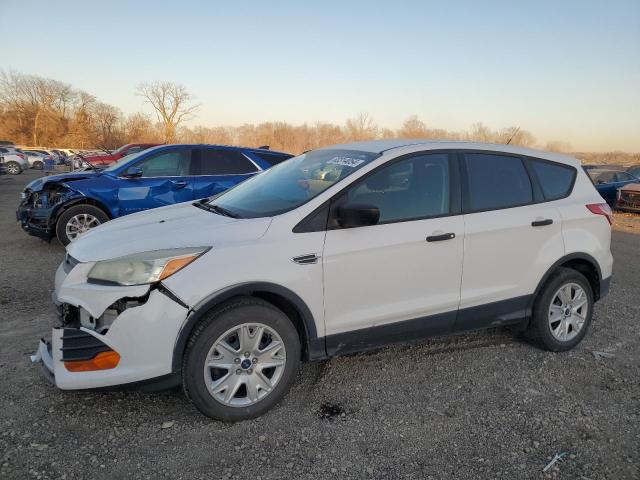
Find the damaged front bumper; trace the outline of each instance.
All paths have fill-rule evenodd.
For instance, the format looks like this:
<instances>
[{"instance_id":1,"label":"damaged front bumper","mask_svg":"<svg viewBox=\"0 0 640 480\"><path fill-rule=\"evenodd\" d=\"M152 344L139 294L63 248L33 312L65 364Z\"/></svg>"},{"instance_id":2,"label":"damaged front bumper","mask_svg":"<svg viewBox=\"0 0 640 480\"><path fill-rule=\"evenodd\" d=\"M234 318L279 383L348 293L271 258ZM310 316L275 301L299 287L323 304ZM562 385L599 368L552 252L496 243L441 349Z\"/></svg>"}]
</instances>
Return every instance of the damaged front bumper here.
<instances>
[{"instance_id":1,"label":"damaged front bumper","mask_svg":"<svg viewBox=\"0 0 640 480\"><path fill-rule=\"evenodd\" d=\"M54 207L48 208L36 208L23 201L20 204L16 212L16 218L20 223L21 228L30 235L36 236L45 240L50 241L54 235L54 222L52 221L55 217Z\"/></svg>"},{"instance_id":2,"label":"damaged front bumper","mask_svg":"<svg viewBox=\"0 0 640 480\"><path fill-rule=\"evenodd\" d=\"M93 263L80 263L70 266L66 260L56 271L56 288L53 297L57 315L50 342L40 341L36 352L31 358L34 363L41 363L47 376L61 389L72 390L115 387L146 382L172 374L173 349L179 332L189 312L189 308L164 289L148 285L126 287L89 284L86 280ZM98 360L109 355L111 363Z\"/></svg>"}]
</instances>

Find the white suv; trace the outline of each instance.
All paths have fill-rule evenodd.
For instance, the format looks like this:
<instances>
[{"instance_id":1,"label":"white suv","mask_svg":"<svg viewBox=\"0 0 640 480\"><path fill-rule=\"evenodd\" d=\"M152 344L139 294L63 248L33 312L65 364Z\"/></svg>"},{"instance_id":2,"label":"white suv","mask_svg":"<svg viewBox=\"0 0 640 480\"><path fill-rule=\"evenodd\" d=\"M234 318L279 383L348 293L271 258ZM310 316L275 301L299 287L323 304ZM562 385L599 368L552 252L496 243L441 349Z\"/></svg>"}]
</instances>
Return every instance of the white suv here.
<instances>
[{"instance_id":1,"label":"white suv","mask_svg":"<svg viewBox=\"0 0 640 480\"><path fill-rule=\"evenodd\" d=\"M543 348L554 351L570 350L583 339L591 322L594 302L607 293L612 271L610 247L611 212L575 158L510 146L469 143L390 140L349 144L315 150L289 160L213 198L161 208L117 219L95 228L67 247L68 254L56 274L54 299L60 316L50 345L42 341L33 361L43 361L59 388L72 389L181 382L188 397L204 415L231 421L257 416L279 402L294 380L300 359L315 360L431 336L497 326L511 326Z\"/></svg>"}]
</instances>

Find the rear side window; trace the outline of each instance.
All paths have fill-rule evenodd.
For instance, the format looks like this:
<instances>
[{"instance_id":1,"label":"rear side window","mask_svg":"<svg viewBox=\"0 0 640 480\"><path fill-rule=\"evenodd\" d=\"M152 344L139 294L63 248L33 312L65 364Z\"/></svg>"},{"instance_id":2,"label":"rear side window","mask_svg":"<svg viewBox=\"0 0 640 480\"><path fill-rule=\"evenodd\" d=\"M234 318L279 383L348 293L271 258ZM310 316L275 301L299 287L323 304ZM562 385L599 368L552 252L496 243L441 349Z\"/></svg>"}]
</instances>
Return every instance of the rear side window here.
<instances>
[{"instance_id":1,"label":"rear side window","mask_svg":"<svg viewBox=\"0 0 640 480\"><path fill-rule=\"evenodd\" d=\"M525 205L532 203L533 199L532 185L522 160L518 157L486 153L466 153L465 157L468 176L468 198L470 211L483 211L501 209Z\"/></svg>"},{"instance_id":2,"label":"rear side window","mask_svg":"<svg viewBox=\"0 0 640 480\"><path fill-rule=\"evenodd\" d=\"M252 152L253 154L272 165L276 165L288 159L293 157L293 155L280 155L269 153L256 152Z\"/></svg>"},{"instance_id":3,"label":"rear side window","mask_svg":"<svg viewBox=\"0 0 640 480\"><path fill-rule=\"evenodd\" d=\"M258 170L256 166L246 157L241 153L237 151L228 150L202 149L200 159L195 171L202 175L228 175L252 173Z\"/></svg>"},{"instance_id":4,"label":"rear side window","mask_svg":"<svg viewBox=\"0 0 640 480\"><path fill-rule=\"evenodd\" d=\"M546 161L529 159L529 163L537 178L546 201L556 200L563 198L569 195L575 178L576 172L575 168L560 164Z\"/></svg>"},{"instance_id":5,"label":"rear side window","mask_svg":"<svg viewBox=\"0 0 640 480\"><path fill-rule=\"evenodd\" d=\"M626 172L617 172L617 176L616 178L618 182L633 181L635 178L630 174Z\"/></svg>"}]
</instances>

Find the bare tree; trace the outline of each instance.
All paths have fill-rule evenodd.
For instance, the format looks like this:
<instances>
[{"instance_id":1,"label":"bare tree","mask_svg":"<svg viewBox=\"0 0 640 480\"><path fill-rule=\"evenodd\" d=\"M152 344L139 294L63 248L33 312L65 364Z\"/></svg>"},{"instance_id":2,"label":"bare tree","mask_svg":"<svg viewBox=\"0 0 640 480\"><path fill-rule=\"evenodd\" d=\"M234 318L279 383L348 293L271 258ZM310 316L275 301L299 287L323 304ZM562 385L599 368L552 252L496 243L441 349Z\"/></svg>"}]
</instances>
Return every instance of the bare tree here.
<instances>
[{"instance_id":1,"label":"bare tree","mask_svg":"<svg viewBox=\"0 0 640 480\"><path fill-rule=\"evenodd\" d=\"M354 117L347 120L345 125L346 131L346 135L349 140L356 141L371 139L376 138L379 134L379 129L370 114L362 112Z\"/></svg>"},{"instance_id":2,"label":"bare tree","mask_svg":"<svg viewBox=\"0 0 640 480\"><path fill-rule=\"evenodd\" d=\"M419 119L417 115L412 115L405 120L401 128L398 132L398 137L403 138L413 139L424 138L428 137L426 125Z\"/></svg>"},{"instance_id":3,"label":"bare tree","mask_svg":"<svg viewBox=\"0 0 640 480\"><path fill-rule=\"evenodd\" d=\"M138 85L136 94L143 97L154 109L159 120L163 125L165 143L171 143L175 142L178 127L186 120L192 117L201 104L194 103L194 98L186 89L183 85L170 82L154 82Z\"/></svg>"}]
</instances>

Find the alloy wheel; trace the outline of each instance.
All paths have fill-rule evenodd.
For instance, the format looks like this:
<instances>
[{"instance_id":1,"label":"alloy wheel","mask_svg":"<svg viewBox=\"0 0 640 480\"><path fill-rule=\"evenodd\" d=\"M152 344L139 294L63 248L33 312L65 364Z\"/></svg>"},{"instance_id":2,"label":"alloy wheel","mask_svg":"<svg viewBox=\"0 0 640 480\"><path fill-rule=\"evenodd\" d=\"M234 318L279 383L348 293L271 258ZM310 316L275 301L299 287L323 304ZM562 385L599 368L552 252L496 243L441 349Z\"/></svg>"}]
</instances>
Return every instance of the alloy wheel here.
<instances>
[{"instance_id":1,"label":"alloy wheel","mask_svg":"<svg viewBox=\"0 0 640 480\"><path fill-rule=\"evenodd\" d=\"M7 164L6 168L8 173L14 175L16 175L20 173L20 168L17 164L12 162L12 163Z\"/></svg>"},{"instance_id":2,"label":"alloy wheel","mask_svg":"<svg viewBox=\"0 0 640 480\"><path fill-rule=\"evenodd\" d=\"M237 407L245 407L259 402L273 390L280 380L284 372L286 360L286 351L284 343L276 331L266 325L258 323L245 323L228 330L214 342L206 357L204 367L204 377L206 388L214 399L226 406Z\"/></svg>"},{"instance_id":3,"label":"alloy wheel","mask_svg":"<svg viewBox=\"0 0 640 480\"><path fill-rule=\"evenodd\" d=\"M569 283L560 287L553 296L548 314L549 320L549 327L554 338L562 342L566 342L571 340L577 336L583 327L587 318L589 305L587 294L581 286L576 283Z\"/></svg>"},{"instance_id":4,"label":"alloy wheel","mask_svg":"<svg viewBox=\"0 0 640 480\"><path fill-rule=\"evenodd\" d=\"M65 227L65 231L69 241L73 242L77 239L79 235L101 224L100 220L93 215L84 213L73 216L67 223Z\"/></svg>"}]
</instances>

